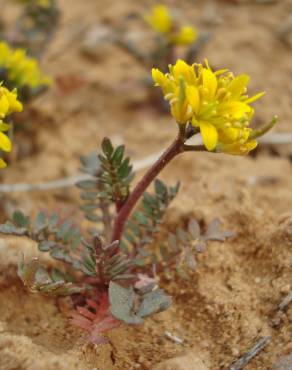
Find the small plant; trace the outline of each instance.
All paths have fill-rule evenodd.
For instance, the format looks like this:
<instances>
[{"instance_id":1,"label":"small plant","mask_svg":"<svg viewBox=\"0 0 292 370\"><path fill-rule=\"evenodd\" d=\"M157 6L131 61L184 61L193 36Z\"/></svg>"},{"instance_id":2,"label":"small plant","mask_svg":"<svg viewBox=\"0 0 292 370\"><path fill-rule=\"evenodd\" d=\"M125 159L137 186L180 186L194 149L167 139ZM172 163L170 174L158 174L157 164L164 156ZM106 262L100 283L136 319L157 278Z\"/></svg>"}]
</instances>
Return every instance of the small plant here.
<instances>
[{"instance_id":1,"label":"small plant","mask_svg":"<svg viewBox=\"0 0 292 370\"><path fill-rule=\"evenodd\" d=\"M157 69L151 70L156 86L161 86L165 99L169 102L171 113L177 123L178 133L174 141L138 182L132 186L134 176L130 160L126 155L124 145L114 147L109 139L105 138L102 142L100 153L81 158L82 170L90 175L89 179L76 184L81 189L82 209L91 227L85 230L72 221L61 219L59 215L40 212L33 221L18 210L9 221L0 226L1 233L27 236L36 242L40 251L65 264L45 269L37 259L26 262L22 260L19 267L19 275L27 287L33 292L57 295L74 295L75 308L70 320L89 334L88 340L98 344L105 340L103 333L123 323L140 325L147 316L168 309L172 299L157 285L158 274L165 273L171 276L175 273L183 275L196 267L195 254L203 252L208 242L212 240L223 241L234 234L220 231L220 221L216 219L206 226L192 219L184 226L169 234L162 226L165 213L179 189L179 184L169 187L155 178L173 158L185 152L197 152L204 151L237 155L246 155L257 146L257 137L263 134L275 124L276 119L258 130L251 129L250 124L254 111L250 104L261 97L263 92L250 98L247 94L248 75L241 75L236 77L226 69L213 72L207 61L205 66L198 64L190 65L179 59L166 74ZM200 132L203 140L203 145L190 145L187 140ZM153 182L154 188L152 192L146 190Z\"/></svg>"},{"instance_id":2,"label":"small plant","mask_svg":"<svg viewBox=\"0 0 292 370\"><path fill-rule=\"evenodd\" d=\"M8 136L4 133L10 129L10 125L3 121L8 115L15 112L19 112L22 110L22 106L21 102L17 99L17 95L16 90L11 91L2 85L0 87L0 147L1 153L6 152L10 152L12 147L11 141ZM0 157L0 168L6 167L6 163L2 157Z\"/></svg>"},{"instance_id":3,"label":"small plant","mask_svg":"<svg viewBox=\"0 0 292 370\"><path fill-rule=\"evenodd\" d=\"M195 59L199 50L208 39L210 37L205 34L199 34L197 30L192 26L181 21L179 17L175 15L164 5L155 5L148 14L145 14L143 18L147 25L151 28L155 35L152 49L147 49L147 54L134 45L129 41L124 41L120 40L120 44L133 54L138 59L144 63L147 68L153 67L154 65L159 67L163 70L165 70L169 64L173 64L176 59L177 47L185 47L185 58L187 61L191 61Z\"/></svg>"},{"instance_id":4,"label":"small plant","mask_svg":"<svg viewBox=\"0 0 292 370\"><path fill-rule=\"evenodd\" d=\"M165 5L155 5L152 9L150 14L144 16L144 19L156 34L156 41L157 47L152 54L154 65L160 65L165 68L169 63L173 63L173 59L175 55L175 46L185 46L190 47L195 45L198 40L198 33L196 29L189 25L181 25L177 18L175 18ZM162 58L162 63L158 64L158 63ZM192 60L194 59L194 55L192 55Z\"/></svg>"},{"instance_id":5,"label":"small plant","mask_svg":"<svg viewBox=\"0 0 292 370\"><path fill-rule=\"evenodd\" d=\"M5 42L0 42L0 80L4 81L5 85L10 88L13 89L17 88L18 94L22 101L29 101L42 92L51 84L51 79L41 71L37 60L28 56L27 55L25 50L19 48L14 50Z\"/></svg>"}]
</instances>

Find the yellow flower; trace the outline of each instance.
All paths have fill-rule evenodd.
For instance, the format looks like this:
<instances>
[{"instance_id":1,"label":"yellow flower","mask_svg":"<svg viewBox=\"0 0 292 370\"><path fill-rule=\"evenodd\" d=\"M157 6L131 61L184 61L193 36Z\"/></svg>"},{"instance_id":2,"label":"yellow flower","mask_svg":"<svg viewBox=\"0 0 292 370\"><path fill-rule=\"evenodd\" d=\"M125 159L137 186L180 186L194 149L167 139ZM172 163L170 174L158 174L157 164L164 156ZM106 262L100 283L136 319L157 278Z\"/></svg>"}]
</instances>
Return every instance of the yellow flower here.
<instances>
[{"instance_id":1,"label":"yellow flower","mask_svg":"<svg viewBox=\"0 0 292 370\"><path fill-rule=\"evenodd\" d=\"M197 31L193 27L189 26L183 26L181 27L168 10L167 6L161 5L157 5L153 7L152 12L144 17L147 23L157 32L163 35L166 39L167 43L175 45L188 45L194 42L197 38Z\"/></svg>"},{"instance_id":2,"label":"yellow flower","mask_svg":"<svg viewBox=\"0 0 292 370\"><path fill-rule=\"evenodd\" d=\"M239 128L229 127L231 128L226 128L218 131L218 140L217 151L220 152L236 155L243 155L247 154L257 146L257 141L251 138L252 129L247 127Z\"/></svg>"},{"instance_id":3,"label":"yellow flower","mask_svg":"<svg viewBox=\"0 0 292 370\"><path fill-rule=\"evenodd\" d=\"M172 18L166 6L161 5L157 5L152 8L152 13L144 17L146 21L155 31L163 34L168 33L171 31L172 25L173 23Z\"/></svg>"},{"instance_id":4,"label":"yellow flower","mask_svg":"<svg viewBox=\"0 0 292 370\"><path fill-rule=\"evenodd\" d=\"M45 8L48 8L50 5L51 1L49 0L15 0L19 3L21 3L25 5L33 5Z\"/></svg>"},{"instance_id":5,"label":"yellow flower","mask_svg":"<svg viewBox=\"0 0 292 370\"><path fill-rule=\"evenodd\" d=\"M4 118L7 115L14 112L20 112L22 109L22 105L17 99L17 94L15 90L14 89L11 93L9 90L2 86L0 86L0 119Z\"/></svg>"},{"instance_id":6,"label":"yellow flower","mask_svg":"<svg viewBox=\"0 0 292 370\"><path fill-rule=\"evenodd\" d=\"M12 147L11 141L8 136L2 133L8 130L10 126L2 121L9 114L15 112L20 112L22 109L22 105L17 99L17 95L15 90L11 92L6 88L0 85L0 150L6 152L10 152ZM6 167L5 161L0 157L0 168Z\"/></svg>"},{"instance_id":7,"label":"yellow flower","mask_svg":"<svg viewBox=\"0 0 292 370\"><path fill-rule=\"evenodd\" d=\"M8 63L11 53L11 51L8 45L4 42L0 42L0 66L6 68L8 67Z\"/></svg>"},{"instance_id":8,"label":"yellow flower","mask_svg":"<svg viewBox=\"0 0 292 370\"><path fill-rule=\"evenodd\" d=\"M174 66L169 66L169 73L164 74L160 71L156 69L152 69L152 76L156 86L161 86L165 99L169 101L171 112L173 116L179 124L187 124L189 121L201 133L204 145L208 151L219 151L228 153L241 155L246 154L251 150L255 148L257 143L253 134L253 130L249 127L249 123L253 116L254 111L250 104L264 95L264 93L260 93L252 97L247 96L247 87L249 80L249 76L244 74L236 77L228 70L221 70L213 72L206 60L206 65L198 64L190 65L179 59Z\"/></svg>"},{"instance_id":9,"label":"yellow flower","mask_svg":"<svg viewBox=\"0 0 292 370\"><path fill-rule=\"evenodd\" d=\"M27 57L25 49L18 49L14 50L10 49L8 45L4 42L0 42L0 67L7 69L8 83L14 87L20 88L24 86L27 86L34 89L47 85L51 85L51 80L45 75L41 71L38 64L37 60L33 58Z\"/></svg>"},{"instance_id":10,"label":"yellow flower","mask_svg":"<svg viewBox=\"0 0 292 370\"><path fill-rule=\"evenodd\" d=\"M165 75L157 69L153 68L152 71L152 77L154 81L156 86L161 86L165 99L169 101L171 109L171 113L178 123L183 124L190 120L192 116L192 110L186 98L186 84L188 81L191 82L195 76L194 75L192 70L186 63L182 61L178 61L175 66L170 66L170 73Z\"/></svg>"},{"instance_id":11,"label":"yellow flower","mask_svg":"<svg viewBox=\"0 0 292 370\"><path fill-rule=\"evenodd\" d=\"M197 32L193 27L189 26L183 26L177 33L170 37L170 39L173 44L180 45L187 45L191 44L195 42L197 38Z\"/></svg>"}]
</instances>

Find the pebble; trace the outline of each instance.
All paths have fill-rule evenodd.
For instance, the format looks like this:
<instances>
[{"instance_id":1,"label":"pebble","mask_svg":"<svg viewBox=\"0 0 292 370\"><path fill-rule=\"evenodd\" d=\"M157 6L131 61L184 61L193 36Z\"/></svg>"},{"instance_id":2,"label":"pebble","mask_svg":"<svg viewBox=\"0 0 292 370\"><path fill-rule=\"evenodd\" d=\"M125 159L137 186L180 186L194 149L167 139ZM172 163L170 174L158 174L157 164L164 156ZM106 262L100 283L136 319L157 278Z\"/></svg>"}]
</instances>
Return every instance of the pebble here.
<instances>
[{"instance_id":1,"label":"pebble","mask_svg":"<svg viewBox=\"0 0 292 370\"><path fill-rule=\"evenodd\" d=\"M284 294L288 294L291 290L291 285L289 284L286 285L280 288L280 292Z\"/></svg>"},{"instance_id":2,"label":"pebble","mask_svg":"<svg viewBox=\"0 0 292 370\"><path fill-rule=\"evenodd\" d=\"M240 352L238 348L232 348L231 351L233 356L237 356L241 353Z\"/></svg>"},{"instance_id":3,"label":"pebble","mask_svg":"<svg viewBox=\"0 0 292 370\"><path fill-rule=\"evenodd\" d=\"M89 30L86 34L82 43L82 52L89 57L96 60L103 58L106 54L114 39L112 30L106 26L101 24L97 24Z\"/></svg>"}]
</instances>

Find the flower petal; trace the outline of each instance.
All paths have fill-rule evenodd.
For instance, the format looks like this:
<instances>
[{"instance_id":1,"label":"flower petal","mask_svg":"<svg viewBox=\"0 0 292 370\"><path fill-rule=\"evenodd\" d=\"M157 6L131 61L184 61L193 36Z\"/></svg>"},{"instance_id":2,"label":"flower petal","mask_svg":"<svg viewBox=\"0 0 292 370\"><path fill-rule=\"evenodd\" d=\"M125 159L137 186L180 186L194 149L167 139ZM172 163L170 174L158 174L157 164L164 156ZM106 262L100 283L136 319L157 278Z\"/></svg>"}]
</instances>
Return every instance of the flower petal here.
<instances>
[{"instance_id":1,"label":"flower petal","mask_svg":"<svg viewBox=\"0 0 292 370\"><path fill-rule=\"evenodd\" d=\"M160 70L156 68L152 68L152 78L155 83L156 86L162 86L167 82L167 78Z\"/></svg>"},{"instance_id":2,"label":"flower petal","mask_svg":"<svg viewBox=\"0 0 292 370\"><path fill-rule=\"evenodd\" d=\"M214 150L217 144L218 138L218 133L215 127L211 124L207 122L200 122L200 131L202 136L203 142L206 147L208 151L210 151Z\"/></svg>"},{"instance_id":3,"label":"flower petal","mask_svg":"<svg viewBox=\"0 0 292 370\"><path fill-rule=\"evenodd\" d=\"M158 5L153 8L152 13L144 18L149 25L156 31L162 33L166 33L170 32L172 25L172 19L166 6L162 5Z\"/></svg>"},{"instance_id":4,"label":"flower petal","mask_svg":"<svg viewBox=\"0 0 292 370\"><path fill-rule=\"evenodd\" d=\"M251 78L247 75L244 74L234 78L231 82L228 87L228 91L230 92L233 97L238 97L245 92L246 87L248 84L250 79Z\"/></svg>"},{"instance_id":5,"label":"flower petal","mask_svg":"<svg viewBox=\"0 0 292 370\"><path fill-rule=\"evenodd\" d=\"M200 106L200 97L198 89L194 86L193 85L191 86L187 86L186 89L186 95L188 102L191 106L194 112L194 113L198 114Z\"/></svg>"},{"instance_id":6,"label":"flower petal","mask_svg":"<svg viewBox=\"0 0 292 370\"><path fill-rule=\"evenodd\" d=\"M6 152L10 152L12 147L12 145L10 139L6 135L1 132L0 133L0 149Z\"/></svg>"},{"instance_id":7,"label":"flower petal","mask_svg":"<svg viewBox=\"0 0 292 370\"><path fill-rule=\"evenodd\" d=\"M0 159L0 168L2 169L7 167L7 165L5 161L1 158Z\"/></svg>"},{"instance_id":8,"label":"flower petal","mask_svg":"<svg viewBox=\"0 0 292 370\"><path fill-rule=\"evenodd\" d=\"M203 84L204 87L208 90L210 98L211 96L212 98L215 94L217 89L217 79L215 75L211 70L204 68L202 72Z\"/></svg>"},{"instance_id":9,"label":"flower petal","mask_svg":"<svg viewBox=\"0 0 292 370\"><path fill-rule=\"evenodd\" d=\"M263 92L259 93L255 95L252 97L248 98L245 102L246 104L250 104L259 99L266 94L264 93L266 92Z\"/></svg>"},{"instance_id":10,"label":"flower petal","mask_svg":"<svg viewBox=\"0 0 292 370\"><path fill-rule=\"evenodd\" d=\"M187 45L193 43L197 38L197 33L195 29L193 27L189 26L183 26L179 31L178 33L174 35L171 39L172 43L176 44L177 45Z\"/></svg>"},{"instance_id":11,"label":"flower petal","mask_svg":"<svg viewBox=\"0 0 292 370\"><path fill-rule=\"evenodd\" d=\"M0 131L8 131L10 129L10 125L6 123L0 121Z\"/></svg>"},{"instance_id":12,"label":"flower petal","mask_svg":"<svg viewBox=\"0 0 292 370\"><path fill-rule=\"evenodd\" d=\"M194 83L195 79L195 74L193 66L188 65L187 63L182 60L179 59L173 67L172 65L171 72L171 73L176 81L179 81L180 77L183 77L188 84L190 84Z\"/></svg>"},{"instance_id":13,"label":"flower petal","mask_svg":"<svg viewBox=\"0 0 292 370\"><path fill-rule=\"evenodd\" d=\"M6 96L4 95L2 95L0 99L0 116L5 117L9 110L9 102ZM3 87L2 89L4 89Z\"/></svg>"}]
</instances>

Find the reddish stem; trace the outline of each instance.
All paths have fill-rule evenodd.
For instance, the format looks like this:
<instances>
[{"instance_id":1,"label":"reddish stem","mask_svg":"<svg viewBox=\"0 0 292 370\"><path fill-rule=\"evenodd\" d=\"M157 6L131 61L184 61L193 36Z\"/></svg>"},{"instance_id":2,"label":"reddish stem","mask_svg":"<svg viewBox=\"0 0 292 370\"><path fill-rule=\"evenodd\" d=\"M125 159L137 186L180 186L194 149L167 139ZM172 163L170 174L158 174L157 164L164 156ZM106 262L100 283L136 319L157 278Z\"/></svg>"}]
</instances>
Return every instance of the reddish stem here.
<instances>
[{"instance_id":1,"label":"reddish stem","mask_svg":"<svg viewBox=\"0 0 292 370\"><path fill-rule=\"evenodd\" d=\"M114 223L114 227L112 237L112 241L120 240L122 235L125 223L131 212L139 199L147 188L155 178L174 157L180 153L184 152L184 140L180 134L176 139L149 170L148 170L144 176L136 186L126 202L122 207L119 212L116 218Z\"/></svg>"}]
</instances>

